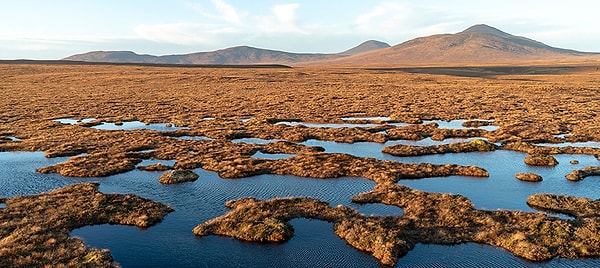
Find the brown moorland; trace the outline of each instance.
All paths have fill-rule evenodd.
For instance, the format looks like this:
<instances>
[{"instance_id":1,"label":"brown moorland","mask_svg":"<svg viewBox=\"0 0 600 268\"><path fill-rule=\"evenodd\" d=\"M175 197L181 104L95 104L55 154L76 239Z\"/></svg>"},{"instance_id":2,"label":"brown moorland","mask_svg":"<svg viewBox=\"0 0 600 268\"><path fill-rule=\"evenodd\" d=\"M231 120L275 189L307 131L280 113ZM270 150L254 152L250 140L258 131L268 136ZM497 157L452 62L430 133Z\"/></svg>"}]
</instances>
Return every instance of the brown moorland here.
<instances>
[{"instance_id":1,"label":"brown moorland","mask_svg":"<svg viewBox=\"0 0 600 268\"><path fill-rule=\"evenodd\" d=\"M487 176L487 171L480 168L452 165L410 164L339 154L322 153L323 148L299 145L293 142L315 139L350 143L364 141L381 143L394 139L441 139L453 137L485 137L491 142L502 142L501 148L537 154L581 153L599 156L599 149L588 148L537 146L531 142L600 141L599 95L600 73L595 66L573 65L556 68L529 66L526 73L520 73L518 68L493 73L468 70L468 77L461 74L465 67L446 68L439 73L408 72L401 69L292 68L209 68L105 65L0 64L0 90L4 93L0 103L0 151L45 151L48 157L71 156L68 161L38 170L75 177L105 176L131 170L144 159L177 160L174 169L188 169L200 167L217 172L224 178L239 178L259 174L286 174L317 178L348 176L365 177L385 186L406 178L456 175ZM370 117L389 116L391 121L411 123L439 119L491 120L500 128L494 131L440 129L435 124L399 126L388 124L365 128L320 128L275 124L282 121L299 121L317 123L343 123L342 117L358 116ZM136 122L169 124L186 128L168 132L149 130L102 130L89 127L104 122ZM586 254L539 251L541 256L530 256L514 251L517 255L536 260L559 256L574 257L598 255L597 248L586 248ZM514 240L521 249L543 248L537 238L519 234ZM234 143L232 139L249 137L284 140L264 145L258 144ZM257 152L297 154L292 158L273 160L251 158ZM59 118L96 118L90 122L71 125L53 121ZM184 136L204 136L212 139L186 140L177 138ZM552 219L550 224L556 224L568 227L569 223ZM502 240L495 240L491 244L508 248ZM444 237L438 237L430 243L445 243ZM362 231L376 228L364 222ZM502 237L515 233L501 231L496 234ZM507 227L516 222L511 219Z\"/></svg>"}]
</instances>

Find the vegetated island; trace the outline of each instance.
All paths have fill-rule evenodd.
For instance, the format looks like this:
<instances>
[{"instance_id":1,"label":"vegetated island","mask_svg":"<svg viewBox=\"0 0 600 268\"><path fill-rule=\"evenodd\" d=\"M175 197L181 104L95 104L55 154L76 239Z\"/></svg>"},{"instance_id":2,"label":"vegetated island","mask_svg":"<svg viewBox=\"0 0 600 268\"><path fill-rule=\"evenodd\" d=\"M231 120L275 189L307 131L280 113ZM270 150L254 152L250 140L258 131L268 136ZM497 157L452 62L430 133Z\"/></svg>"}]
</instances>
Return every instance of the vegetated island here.
<instances>
[{"instance_id":1,"label":"vegetated island","mask_svg":"<svg viewBox=\"0 0 600 268\"><path fill-rule=\"evenodd\" d=\"M86 267L103 267L116 266L109 251L105 249L96 249L86 247L82 240L69 236L72 230L88 225L107 224L133 225L142 228L146 228L154 225L161 221L164 216L174 210L169 206L129 194L105 194L98 191L98 183L83 183L72 185L45 193L28 196L17 196L12 198L0 200L6 207L0 209L0 253L0 267L45 267L49 266Z\"/></svg>"},{"instance_id":2,"label":"vegetated island","mask_svg":"<svg viewBox=\"0 0 600 268\"><path fill-rule=\"evenodd\" d=\"M385 265L392 266L418 243L453 244L472 242L501 247L522 258L533 261L544 261L556 257L573 258L600 257L600 224L600 213L597 212L600 200L545 194L530 195L527 202L530 206L552 212L563 213L576 217L575 220L566 220L538 213L503 210L476 210L470 200L460 195L456 195L424 192L393 184L378 184L373 191L352 197L352 202L363 203L380 203L402 207L405 215L399 216L367 217L350 208L342 206L330 207L328 203L310 198L286 198L266 200L257 200L253 198L243 198L227 202L226 206L232 210L221 216L198 225L192 230L196 236L216 235L229 236L241 240L259 242L277 242L289 240L293 234L293 228L288 222L295 218L308 218L332 222L335 234L357 249L368 252Z\"/></svg>"}]
</instances>

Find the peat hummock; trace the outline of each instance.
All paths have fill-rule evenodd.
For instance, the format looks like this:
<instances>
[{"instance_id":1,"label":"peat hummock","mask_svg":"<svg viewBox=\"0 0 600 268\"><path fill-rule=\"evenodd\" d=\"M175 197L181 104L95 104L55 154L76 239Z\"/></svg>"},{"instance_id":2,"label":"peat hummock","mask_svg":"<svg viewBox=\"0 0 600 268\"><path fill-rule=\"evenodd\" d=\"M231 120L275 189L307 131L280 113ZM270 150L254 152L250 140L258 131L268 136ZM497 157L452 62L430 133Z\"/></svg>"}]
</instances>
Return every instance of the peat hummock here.
<instances>
[{"instance_id":1,"label":"peat hummock","mask_svg":"<svg viewBox=\"0 0 600 268\"><path fill-rule=\"evenodd\" d=\"M558 165L558 161L553 156L549 155L529 155L524 159L525 164L535 166L554 166Z\"/></svg>"},{"instance_id":2,"label":"peat hummock","mask_svg":"<svg viewBox=\"0 0 600 268\"><path fill-rule=\"evenodd\" d=\"M573 181L577 181L582 180L586 177L591 176L600 176L600 167L598 166L590 166L585 168L576 170L570 173L565 176L568 180Z\"/></svg>"},{"instance_id":3,"label":"peat hummock","mask_svg":"<svg viewBox=\"0 0 600 268\"><path fill-rule=\"evenodd\" d=\"M14 197L3 201L6 205L0 213L0 232L2 251L0 251L0 266L4 267L77 266L102 267L115 266L109 250L88 248L80 239L70 237L69 233L73 230L87 225L110 224L132 225L142 228L146 228L154 225L161 221L164 216L173 211L169 206L158 203L133 195L105 194L98 191L98 183L84 183L72 185L56 190L36 195Z\"/></svg>"},{"instance_id":4,"label":"peat hummock","mask_svg":"<svg viewBox=\"0 0 600 268\"><path fill-rule=\"evenodd\" d=\"M193 181L197 180L199 176L197 174L190 170L171 170L173 171L166 172L160 176L158 180L160 183L167 184L174 184Z\"/></svg>"},{"instance_id":5,"label":"peat hummock","mask_svg":"<svg viewBox=\"0 0 600 268\"><path fill-rule=\"evenodd\" d=\"M378 184L373 191L352 197L352 201L358 203L380 203L397 206L404 209L404 216L366 217L345 206L330 207L328 203L311 198L289 198L265 200L257 200L253 198L244 198L227 202L226 207L233 209L224 215L200 224L192 230L196 236L216 235L229 236L237 239L256 242L279 242L289 240L293 234L293 228L288 222L295 218L308 218L334 222L334 232L340 237L356 248L370 253L383 264L392 266L418 243L429 243L449 245L472 242L501 247L522 258L533 261L546 261L556 257L571 258L600 257L600 245L596 238L600 233L598 226L599 215L597 211L599 201L566 196L546 195L533 195L528 200L528 204L534 207L558 213L564 213L578 218L575 222L537 213L503 210L479 210L474 207L470 200L460 195L429 193L411 189L405 186L389 184Z\"/></svg>"},{"instance_id":6,"label":"peat hummock","mask_svg":"<svg viewBox=\"0 0 600 268\"><path fill-rule=\"evenodd\" d=\"M532 173L519 173L515 174L515 176L518 180L532 182L538 182L543 180L543 179L540 175Z\"/></svg>"}]
</instances>

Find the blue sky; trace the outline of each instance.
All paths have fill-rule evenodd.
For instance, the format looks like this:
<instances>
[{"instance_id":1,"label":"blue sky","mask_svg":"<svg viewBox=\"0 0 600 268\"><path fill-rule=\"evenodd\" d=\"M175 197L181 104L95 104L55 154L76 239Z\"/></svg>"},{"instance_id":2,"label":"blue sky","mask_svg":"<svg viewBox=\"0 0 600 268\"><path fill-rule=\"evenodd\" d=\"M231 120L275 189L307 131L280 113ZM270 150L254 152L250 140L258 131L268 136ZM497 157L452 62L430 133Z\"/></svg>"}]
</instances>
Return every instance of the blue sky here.
<instances>
[{"instance_id":1,"label":"blue sky","mask_svg":"<svg viewBox=\"0 0 600 268\"><path fill-rule=\"evenodd\" d=\"M394 45L416 37L442 33L455 33L475 24L484 23L515 35L525 36L557 47L588 51L600 52L600 2L591 0L549 1L527 0L479 1L456 0L452 1L398 0L367 1L349 0L286 1L278 0L167 0L161 1L145 0L28 0L10 1L3 1L0 10L0 59L58 59L74 54L97 50L130 50L140 54L164 55L206 51L241 45L294 52L340 52L367 40L375 39Z\"/></svg>"}]
</instances>

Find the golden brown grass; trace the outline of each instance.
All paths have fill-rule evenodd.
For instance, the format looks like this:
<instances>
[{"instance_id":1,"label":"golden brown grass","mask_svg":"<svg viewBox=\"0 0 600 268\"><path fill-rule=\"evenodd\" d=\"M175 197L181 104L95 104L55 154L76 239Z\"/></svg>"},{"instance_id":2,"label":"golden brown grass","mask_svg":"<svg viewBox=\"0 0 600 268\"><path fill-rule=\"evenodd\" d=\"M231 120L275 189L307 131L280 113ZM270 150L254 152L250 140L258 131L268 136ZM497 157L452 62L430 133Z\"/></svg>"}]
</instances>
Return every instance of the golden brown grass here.
<instances>
[{"instance_id":1,"label":"golden brown grass","mask_svg":"<svg viewBox=\"0 0 600 268\"><path fill-rule=\"evenodd\" d=\"M600 73L588 68L577 67L558 74L514 75L471 77L410 73L394 70L328 69L242 69L176 68L129 66L1 65L0 84L4 97L0 102L0 118L5 123L0 126L0 150L43 150L50 157L89 154L58 165L39 170L71 176L103 176L131 170L142 158L177 159L179 168L191 162L208 162L245 158L245 162L254 165L263 162L246 159L257 150L270 151L269 146L231 144L228 139L244 137L298 141L317 139L350 143L360 141L384 142L389 139L419 139L427 137L438 140L450 137L485 137L493 141L561 141L555 134L567 134L569 141L600 140L597 85L600 80ZM371 128L345 128L341 129L293 127L272 124L281 120L290 119L312 122L341 122L340 117L353 115L357 113L372 116L389 116L398 121L415 122L431 119L478 119L493 120L501 129L492 132L478 129L459 130L439 129L434 124L399 127L387 125ZM163 134L152 131L103 131L85 127L102 121L120 122L137 120L149 123L170 123L191 128ZM63 125L51 119L68 118L97 118L91 124ZM204 135L217 141L185 141L172 138L186 135ZM302 146L287 146L284 150L289 153L309 152ZM152 153L144 155L130 155L144 149L156 149ZM258 174L266 170L255 165L249 168ZM232 167L223 167L220 172L225 175ZM20 138L19 142L9 141L8 136ZM255 117L244 124L240 119ZM212 116L216 120L203 120Z\"/></svg>"},{"instance_id":2,"label":"golden brown grass","mask_svg":"<svg viewBox=\"0 0 600 268\"><path fill-rule=\"evenodd\" d=\"M379 182L379 188L403 178L457 175L487 176L487 172L480 168L451 165L409 164L337 154L323 154L323 149L290 143L313 139L351 143L360 141L383 142L393 139L422 139L428 137L437 140L453 137L484 137L493 142L503 142L502 149L522 151L531 154L581 153L600 156L600 149L567 147L561 148L535 146L530 142L600 141L600 88L600 73L593 68L578 66L550 74L472 75L468 77L439 74L409 73L394 69L384 70L299 68L295 69L187 68L135 66L53 65L4 65L0 66L0 121L0 151L45 151L48 157L73 156L68 161L38 170L76 177L105 176L131 170L143 159L176 159L175 169L203 168L218 172L223 178L236 178L269 173L321 178L348 176L364 177ZM537 214L504 211L486 212L474 210L468 201L457 197L413 192L405 189L391 189L387 202L404 207L407 215L400 218L349 218L337 225L336 233L357 248L371 252L386 264L392 263L417 241L429 243L456 243L472 241L502 246L525 258L539 260L559 256L574 257L598 255L594 219L582 219L576 237L568 231L571 223ZM385 125L369 128L310 128L274 124L284 120L291 120L318 123L342 123L341 117L357 116L388 116L397 122L419 123L425 120L477 119L492 120L501 128L493 132L479 129L458 130L440 129L434 124L399 127ZM167 123L190 128L166 133L145 130L105 131L88 127L101 122L124 122L133 120L149 123ZM258 234L272 227L285 237L290 233L283 221L263 221L253 232ZM245 137L287 140L265 145L232 143L231 139ZM255 152L298 154L293 158L274 160L250 158ZM67 126L51 120L59 118L97 118L92 122ZM205 136L215 140L180 140L179 136ZM14 245L44 245L47 240L30 242L14 241ZM404 203L402 195L418 199L419 205ZM545 234L553 232L560 235L550 243ZM478 224L472 226L467 219L474 215ZM364 233L388 232L381 236L369 236ZM568 244L579 250L569 250L561 245ZM105 252L88 259L110 256ZM442 199L442 207L431 202ZM439 221L445 226L432 228ZM557 134L566 134L566 139L558 138ZM584 247L578 244L589 243L593 246ZM410 223L415 229L403 228Z\"/></svg>"},{"instance_id":3,"label":"golden brown grass","mask_svg":"<svg viewBox=\"0 0 600 268\"><path fill-rule=\"evenodd\" d=\"M86 247L80 239L69 237L69 233L73 230L87 225L104 224L113 224L134 225L144 229L161 221L164 216L174 210L168 206L132 195L106 194L98 192L98 184L90 183L82 183L69 186L46 193L29 196L18 196L3 201L7 207L0 209L0 267L107 267L115 265L110 252Z\"/></svg>"},{"instance_id":4,"label":"golden brown grass","mask_svg":"<svg viewBox=\"0 0 600 268\"><path fill-rule=\"evenodd\" d=\"M287 222L295 218L309 218L322 220L334 223L334 230L337 235L356 248L370 253L383 264L392 265L418 243L455 244L473 242L502 247L520 257L534 261L542 261L557 257L575 258L588 257L600 257L600 244L598 238L598 206L599 200L542 194L531 196L528 200L528 204L549 211L569 214L578 218L572 222L540 213L500 210L492 211L475 209L470 200L460 195L421 192L404 186L389 184L380 184L371 192L360 194L352 198L353 202L364 203L373 203L378 202L403 208L404 216L367 217L345 206L330 207L326 202L307 198L285 198L260 201L253 198L244 198L227 202L227 207L232 209L224 215L208 221L195 227L193 231L197 236L216 235L228 236L243 240L259 242L279 242L289 240L293 234L293 227Z\"/></svg>"}]
</instances>

